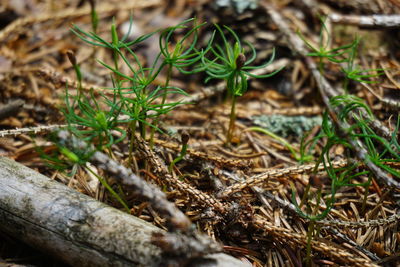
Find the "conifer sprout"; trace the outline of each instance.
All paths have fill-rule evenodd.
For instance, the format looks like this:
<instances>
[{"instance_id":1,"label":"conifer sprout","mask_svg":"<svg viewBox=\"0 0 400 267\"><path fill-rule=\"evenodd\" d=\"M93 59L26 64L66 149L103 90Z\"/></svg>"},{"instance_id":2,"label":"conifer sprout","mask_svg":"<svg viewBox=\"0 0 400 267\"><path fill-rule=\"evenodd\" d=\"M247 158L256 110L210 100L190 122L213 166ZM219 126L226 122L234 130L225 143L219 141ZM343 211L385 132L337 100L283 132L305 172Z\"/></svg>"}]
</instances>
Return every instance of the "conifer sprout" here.
<instances>
[{"instance_id":1,"label":"conifer sprout","mask_svg":"<svg viewBox=\"0 0 400 267\"><path fill-rule=\"evenodd\" d=\"M271 73L263 75L256 75L249 72L252 70L264 68L272 63L275 58L275 49L273 49L270 59L265 63L259 66L254 66L250 65L255 61L257 55L254 46L250 43L246 41L244 42L251 51L250 56L246 57L246 52L238 35L230 28L225 25L222 29L219 25L215 24L218 33L222 40L223 45L213 44L215 40L215 32L209 43L209 49L202 54L202 63L208 76L206 82L212 79L221 79L226 81L228 94L231 98L231 109L229 126L226 137L226 143L230 144L232 140L236 117L235 110L237 97L242 95L247 91L248 85L247 77L260 78L267 78L273 76L283 68L281 68ZM234 43L229 43L223 30L224 29L233 37Z\"/></svg>"}]
</instances>

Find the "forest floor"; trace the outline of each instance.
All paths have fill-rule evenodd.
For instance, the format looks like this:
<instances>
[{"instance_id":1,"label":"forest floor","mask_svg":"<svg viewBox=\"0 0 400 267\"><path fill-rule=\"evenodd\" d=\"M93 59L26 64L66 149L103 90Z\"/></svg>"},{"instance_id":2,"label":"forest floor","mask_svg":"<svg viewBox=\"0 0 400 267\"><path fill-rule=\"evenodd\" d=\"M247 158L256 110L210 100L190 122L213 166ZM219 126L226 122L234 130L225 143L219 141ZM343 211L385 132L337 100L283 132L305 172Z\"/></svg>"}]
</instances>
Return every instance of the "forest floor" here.
<instances>
[{"instance_id":1,"label":"forest floor","mask_svg":"<svg viewBox=\"0 0 400 267\"><path fill-rule=\"evenodd\" d=\"M300 266L304 265L393 266L400 263L400 235L398 231L400 185L398 132L398 111L400 104L399 37L400 17L400 4L397 0L320 1L316 0L214 1L173 0L169 1L111 1L98 1L96 8L98 19L97 34L106 40L111 40L110 28L114 20L119 37L129 34L128 40L196 18L197 23L207 23L198 29L198 46L205 48L215 28L214 23L227 26L236 32L243 47L248 42L254 45L258 55L251 65L260 66L276 54L271 64L255 71L261 75L281 70L269 78L249 78L247 91L237 97L235 122L232 136L228 137L232 94L228 94L225 80L212 79L206 83L207 70L187 76L174 68L170 74L163 69L152 82L153 89L168 83L172 89L181 88L186 94L167 94L167 103L180 103L155 119L152 108L143 114L147 117L134 127L146 130L142 137L153 144L151 148L138 145L140 138L132 134L132 121L136 125L138 116L128 123L120 121L105 136L112 139L112 146L97 146L121 165L129 167L144 179L157 185L186 215L199 231L220 243L224 251L254 266ZM90 166L103 176L120 197L120 202L87 170L87 165L60 151L62 140L57 139L57 130L68 128L96 146L99 139L87 137L95 131L82 121L80 126L70 125L80 121L66 118L65 114L73 113L101 120L99 110L110 121L110 102L119 103L111 89L122 78L98 62L114 66L114 55L109 48L89 45L70 30L75 25L86 32L92 31L89 1L52 1L18 0L0 6L0 156L9 157L56 180L121 210L126 206L132 215L169 230L168 218L163 218L147 202L143 201L94 164ZM36 264L40 266L60 264L29 249L5 234L0 243L0 258L6 263ZM159 51L159 38L164 38L162 30L131 48L143 66L150 66ZM97 100L100 109L85 115L74 100L80 92L94 105ZM190 28L175 30L166 49L172 51ZM130 67L119 56L117 63L120 74L132 75ZM182 159L171 165L179 155L184 142L181 136L188 136L188 148ZM217 30L212 46L223 41ZM152 124L160 128L151 141ZM76 74L77 65L82 75L81 86ZM235 40L231 34L224 29L229 43ZM149 104L157 105L163 102L159 97ZM126 132L127 138L114 142ZM133 19L133 27L129 30L130 15ZM67 98L72 109L66 112ZM378 14L388 17L371 17Z\"/></svg>"}]
</instances>

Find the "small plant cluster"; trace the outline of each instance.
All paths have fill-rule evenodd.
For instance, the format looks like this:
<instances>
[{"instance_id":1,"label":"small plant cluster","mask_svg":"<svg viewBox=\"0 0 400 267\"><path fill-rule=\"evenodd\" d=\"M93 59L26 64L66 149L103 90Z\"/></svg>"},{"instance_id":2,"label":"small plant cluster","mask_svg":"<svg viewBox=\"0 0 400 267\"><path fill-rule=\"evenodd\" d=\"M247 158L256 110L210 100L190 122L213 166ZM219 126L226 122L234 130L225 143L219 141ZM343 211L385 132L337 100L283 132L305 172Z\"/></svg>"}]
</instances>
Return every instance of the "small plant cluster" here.
<instances>
[{"instance_id":1,"label":"small plant cluster","mask_svg":"<svg viewBox=\"0 0 400 267\"><path fill-rule=\"evenodd\" d=\"M212 79L222 79L226 81L228 92L232 99L232 104L229 127L227 134L227 142L230 142L233 134L235 119L235 110L236 98L242 95L247 89L247 77L263 78L270 77L280 70L264 75L254 75L248 71L265 67L272 63L275 55L274 50L269 61L260 66L253 66L249 65L256 59L256 51L250 43L246 42L251 52L250 59L246 58L244 49L238 36L231 28L224 25L224 29L234 38L234 45L230 44L220 26L214 25L222 40L223 46L215 44L215 31L204 49L197 49L198 32L205 24L197 24L195 19L189 19L175 26L160 31L159 45L160 51L149 67L145 67L131 47L153 36L156 32L142 36L133 41L127 41L129 32L120 39L118 36L115 23L111 24L111 41L107 41L94 32L87 33L76 25L72 31L83 41L94 46L107 48L113 55L113 66L101 61L98 62L113 73L111 77L113 86L105 90L111 91L112 98L101 92L95 92L101 95L102 100L99 104L93 92L86 96L82 90L82 75L76 60L72 54L68 54L78 79L78 96L70 96L67 91L65 102L67 107L64 113L71 130L78 136L90 143L95 143L98 149L107 148L124 139L127 134L125 129L128 128L133 141L137 126L142 137L146 138L146 129L151 128L151 141L156 130L161 131L158 126L161 116L168 113L183 102L167 102L168 96L174 94L188 96L183 89L170 85L170 81L174 68L181 73L188 75L204 71L210 76L205 81ZM165 68L167 77L162 85L154 86L154 81ZM173 38L178 29L187 31L182 38L174 43ZM123 73L120 65L121 60L131 73ZM116 132L120 132L120 138L113 138ZM133 142L131 142L131 153L133 148ZM125 123L129 127L122 127Z\"/></svg>"},{"instance_id":2,"label":"small plant cluster","mask_svg":"<svg viewBox=\"0 0 400 267\"><path fill-rule=\"evenodd\" d=\"M307 260L310 264L310 255L311 251L310 242L315 233L315 222L326 218L334 206L336 199L336 193L343 187L353 187L360 186L365 188L365 195L361 212L365 212L368 191L373 175L371 171L362 167L363 162L352 161L353 151L352 140L357 140L364 144L366 149L366 159L370 161L376 166L389 173L395 178L400 178L400 173L394 169L386 165L387 162L400 162L399 152L400 148L397 139L400 122L399 118L390 140L385 139L370 127L371 123L376 119L368 105L360 98L349 93L349 81L365 83L375 83L371 79L382 75L384 69L373 69L363 70L355 65L355 60L360 40L357 36L352 43L332 49L327 49L330 36L323 21L322 23L319 46L315 47L299 33L304 43L313 51L307 55L318 58L319 71L323 74L326 61L335 64L341 64L341 70L344 74L344 80L343 87L345 94L330 98L329 104L335 112L335 114L324 113L322 122L321 131L317 136L302 144L301 152L311 151L318 141L323 141L324 145L315 165L315 172L320 164L322 164L330 180L330 185L328 189L317 188L315 193L311 193L311 184L307 186L300 203L296 201L295 190L292 185L292 200L296 207L298 214L310 221L308 232ZM337 146L342 146L349 163L345 168L334 169L332 162L332 153ZM327 32L328 40L324 43L322 35ZM322 212L320 210L322 203L325 203Z\"/></svg>"},{"instance_id":3,"label":"small plant cluster","mask_svg":"<svg viewBox=\"0 0 400 267\"><path fill-rule=\"evenodd\" d=\"M348 90L349 82L351 80L363 83L374 83L375 81L370 79L378 77L384 73L382 69L362 69L354 63L354 62L357 57L357 53L361 39L358 37L354 38L353 42L334 48L329 48L331 41L331 36L325 24L325 20L321 18L321 29L318 42L318 46L314 46L298 31L298 35L312 52L308 53L307 56L318 58L318 67L320 72L324 74L324 70L326 61L335 64L340 64L340 69L344 75L343 88L347 94Z\"/></svg>"},{"instance_id":4,"label":"small plant cluster","mask_svg":"<svg viewBox=\"0 0 400 267\"><path fill-rule=\"evenodd\" d=\"M321 214L315 215L304 214L299 207L298 211L300 215L312 221L320 220L326 217L332 208L335 201L335 195L338 189L344 186L363 186L368 187L370 183L356 184L351 184L352 179L360 176L371 175L370 171L365 171L352 174L360 165L360 163L349 164L345 169L334 169L331 162L330 153L333 148L339 145L343 146L346 150L347 155L350 159L350 154L351 145L348 140L359 139L366 145L368 157L375 165L383 169L396 177L400 177L400 173L393 169L383 164L383 162L400 160L398 153L400 147L396 139L398 131L399 121L392 135L391 141L381 137L369 126L375 119L371 109L367 106L362 99L348 93L349 80L366 83L373 83L376 82L370 79L381 75L383 70L377 69L363 70L356 66L355 61L360 38L356 38L351 44L344 45L333 49L327 49L329 41L324 44L322 36L324 31L327 31L325 24L322 22L319 47L314 47L299 33L300 37L313 52L309 53L307 56L318 57L319 63L319 71L323 73L324 63L325 58L332 63L345 63L346 67L340 68L345 75L344 89L346 93L331 98L329 103L332 108L339 112L334 117L338 123L333 123L330 119L327 111L324 115L320 134L308 141L302 144L301 152L306 153L306 147L309 147L309 152L313 148L318 140L324 139L325 144L319 157L316 164L315 170L317 170L319 164L323 164L327 173L331 180L331 196L327 203L327 208ZM346 125L347 129L338 129L338 125ZM300 205L293 199L297 207ZM303 199L301 204L305 204Z\"/></svg>"},{"instance_id":5,"label":"small plant cluster","mask_svg":"<svg viewBox=\"0 0 400 267\"><path fill-rule=\"evenodd\" d=\"M101 65L111 71L112 86L101 92L92 90L84 91L82 84L83 76L77 60L72 52L67 53L76 75L78 81L76 94L72 95L67 87L65 98L66 107L63 111L70 132L79 139L84 141L96 150L107 151L109 155L113 157L112 145L129 138L129 163L134 166L133 154L135 150L135 140L137 130L143 139L150 138L150 144L152 148L154 135L156 131L162 132L159 125L162 116L168 113L176 107L184 103L180 101L168 101L172 95L183 96L189 96L183 89L170 85L172 74L177 71L184 75L192 75L203 71L210 76L205 81L212 79L221 79L226 81L228 93L232 100L229 128L227 132L227 143L231 143L235 122L235 107L237 97L243 95L248 88L247 77L263 78L270 77L278 71L265 75L254 75L248 71L268 66L273 62L275 55L274 50L269 61L260 66L251 66L256 58L256 51L250 43L245 42L249 51L245 50L239 37L230 27L214 25L216 29L204 48L198 48L198 41L199 30L207 23L200 24L194 19L188 19L175 26L153 32L139 37L132 41L128 41L132 25L132 18L127 35L119 38L116 25L113 21L110 30L111 34L108 41L97 34L98 18L93 8L92 13L92 32L87 32L77 26L73 27L72 31L84 42L94 47L106 48L112 56L112 64L97 60ZM83 166L90 156L82 155L83 151L72 151L60 144L59 149L64 160L56 160L52 163L60 168L73 167L75 173L78 166ZM159 34L159 51L153 62L143 63L134 50L135 46L156 34ZM187 149L187 142L189 137L185 135L182 139L183 146L180 155L171 163L169 168L171 172L174 165L184 157ZM225 32L233 38L233 45L228 41L228 37ZM159 83L161 73L165 73L164 79ZM126 204L120 198L116 197L125 208ZM217 38L221 39L222 46L217 44ZM183 36L177 40L178 32ZM88 155L94 151L87 151ZM246 57L248 51L251 55ZM51 162L51 157L46 158ZM116 196L115 192L111 193Z\"/></svg>"}]
</instances>

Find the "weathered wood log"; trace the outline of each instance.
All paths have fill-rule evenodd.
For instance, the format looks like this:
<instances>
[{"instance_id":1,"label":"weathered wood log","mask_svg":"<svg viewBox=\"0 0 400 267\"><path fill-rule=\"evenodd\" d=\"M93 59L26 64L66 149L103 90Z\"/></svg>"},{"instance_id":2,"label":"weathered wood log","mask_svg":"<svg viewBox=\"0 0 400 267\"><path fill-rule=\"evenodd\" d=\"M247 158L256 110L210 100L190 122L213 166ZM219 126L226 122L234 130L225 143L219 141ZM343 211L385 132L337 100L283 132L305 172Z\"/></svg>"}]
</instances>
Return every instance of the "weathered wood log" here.
<instances>
[{"instance_id":1,"label":"weathered wood log","mask_svg":"<svg viewBox=\"0 0 400 267\"><path fill-rule=\"evenodd\" d=\"M10 159L0 157L0 229L34 247L46 252L63 261L73 266L162 266L164 261L161 250L150 242L152 233L163 231L149 223L99 202L90 197L73 190ZM245 266L242 262L226 254L218 253L199 259L193 266Z\"/></svg>"}]
</instances>

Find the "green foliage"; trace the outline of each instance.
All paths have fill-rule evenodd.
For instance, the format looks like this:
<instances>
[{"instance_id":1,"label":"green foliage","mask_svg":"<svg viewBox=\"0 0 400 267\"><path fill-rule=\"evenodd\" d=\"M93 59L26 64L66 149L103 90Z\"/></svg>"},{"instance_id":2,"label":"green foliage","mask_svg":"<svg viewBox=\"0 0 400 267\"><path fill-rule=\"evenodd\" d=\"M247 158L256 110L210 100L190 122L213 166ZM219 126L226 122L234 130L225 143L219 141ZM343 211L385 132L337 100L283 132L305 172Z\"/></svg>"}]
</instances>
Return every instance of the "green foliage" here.
<instances>
[{"instance_id":1,"label":"green foliage","mask_svg":"<svg viewBox=\"0 0 400 267\"><path fill-rule=\"evenodd\" d=\"M72 139L67 143L64 139L59 139L56 134L52 134L48 137L54 145L49 151L45 151L40 147L37 146L36 148L38 152L41 157L50 168L66 173L69 176L74 176L79 168L87 163L95 151L92 147L82 147L77 144L77 139Z\"/></svg>"},{"instance_id":2,"label":"green foliage","mask_svg":"<svg viewBox=\"0 0 400 267\"><path fill-rule=\"evenodd\" d=\"M339 169L335 169L330 158L330 151L337 146L342 146L346 149L346 154L349 155L352 148L348 141L358 139L365 143L367 148L367 159L374 163L378 167L397 177L400 177L400 173L384 164L384 161L398 161L399 157L397 152L400 151L395 136L389 142L375 133L367 124L374 119L372 112L363 100L347 93L350 80L365 83L375 83L372 79L378 77L383 74L383 69L370 69L364 70L355 64L356 56L360 41L360 38L356 37L352 43L332 49L328 48L331 40L331 36L326 27L323 19L322 23L318 46L319 47L315 47L298 32L299 36L311 51L308 55L319 59L318 66L320 71L323 75L325 60L335 64L341 64L340 68L344 75L343 88L346 93L330 99L330 104L338 111L337 118L342 123L339 125L353 125L346 129L341 129L339 132L330 121L327 113L324 114L322 125L322 133L307 142L303 142L300 149L301 155L305 154L307 146L313 147L319 139L323 139L325 144L315 166L316 171L321 162L331 182L330 193L327 193L326 206L322 212L319 211L321 196L321 188L313 195L309 194L310 184L307 188L303 196L302 203L298 204L295 198L295 189L292 185L292 200L299 215L310 220L308 232L307 251L307 262L311 263L311 240L314 235L314 225L315 221L325 219L333 207L336 200L335 196L339 189L345 186L364 186L366 193L371 182L372 173L368 170L364 171L359 171L360 163L353 163L344 168ZM361 183L354 183L353 180L362 176L368 176L367 182ZM302 207L304 203L308 203L307 212L303 212ZM312 198L316 199L317 204L313 206L309 204ZM364 110L367 115L366 119L361 115L360 110ZM324 34L328 35L325 43L324 41ZM398 124L395 132L397 133L399 125ZM396 151L391 148L396 146ZM384 159L384 155L390 156Z\"/></svg>"},{"instance_id":3,"label":"green foliage","mask_svg":"<svg viewBox=\"0 0 400 267\"><path fill-rule=\"evenodd\" d=\"M256 75L249 72L252 70L264 68L272 63L275 58L275 50L273 50L270 59L265 63L259 66L252 66L251 63L253 63L257 55L254 46L245 40L245 44L250 48L251 54L248 60L245 55L245 50L238 36L231 28L224 26L224 27L232 36L234 40L234 44L229 43L222 29L215 23L215 26L223 42L223 47L217 44L210 46L209 52L211 55L211 59L206 56L207 54L203 53L202 61L206 72L209 76L206 81L216 78L219 79L224 79L227 83L227 89L232 96L242 96L246 91L248 86L247 77L262 78L271 77L281 70L280 69L268 74L262 75ZM214 37L210 39L210 43L214 42Z\"/></svg>"},{"instance_id":4,"label":"green foliage","mask_svg":"<svg viewBox=\"0 0 400 267\"><path fill-rule=\"evenodd\" d=\"M95 173L86 165L95 150L106 150L112 155L111 146L125 139L127 133L126 129L130 128L131 137L130 150L131 159L136 127L138 123L142 137L146 137L146 126L152 127L152 137L155 129L159 130L157 126L160 116L169 112L177 106L184 103L179 101L173 102L166 102L167 96L173 94L187 96L184 90L168 85L174 68L184 74L192 74L205 70L202 66L193 67L210 47L206 47L205 52L196 48L198 37L198 31L204 24L197 25L196 19L189 19L173 27L141 36L132 41L127 41L132 25L132 17L128 33L119 39L116 24L112 23L110 30L111 40L108 41L97 34L98 17L95 8L94 1L91 1L92 26L93 32L87 32L75 25L72 30L80 39L92 46L105 48L111 53L113 65L97 60L100 64L112 72L112 87L103 89L108 93L100 92L94 92L92 88L88 93L83 91L82 84L82 74L74 54L71 52L67 53L78 79L78 95L71 95L66 87L64 116L68 124L68 129L73 135L73 140L83 140L88 144L89 148L80 148L72 152L69 147L78 147L63 145L64 141L54 140L57 149L50 155L42 154L45 159L53 168L64 171L72 168L70 175L74 175L79 168L83 168L97 177L102 184L121 204L129 212L128 206L118 194L108 185L106 180ZM154 61L149 63L149 67L145 67L131 47L145 40L160 31L159 43L160 50ZM164 69L168 69L164 84L155 86L153 82ZM179 157L173 161L171 166L183 158L186 152L187 142L183 146ZM177 30L186 32L182 38L174 42ZM126 68L121 68L121 64L125 64ZM127 69L128 73L123 72L122 69Z\"/></svg>"},{"instance_id":5,"label":"green foliage","mask_svg":"<svg viewBox=\"0 0 400 267\"><path fill-rule=\"evenodd\" d=\"M110 50L113 56L114 66L101 61L98 62L113 72L115 77L113 81L114 87L107 89L113 91L114 96L120 98L119 108L119 112L129 117L129 125L133 136L136 128L136 123L138 123L142 137L146 137L146 127L149 126L153 129L152 136L155 130L160 130L157 126L160 116L169 112L178 105L182 104L181 101L166 103L167 96L171 94L175 94L187 96L184 90L169 85L169 81L171 77L173 67L185 74L192 74L203 69L188 70L188 68L201 59L202 51L197 51L196 47L198 36L198 29L205 24L197 25L195 19L189 19L173 27L160 31L153 32L142 36L133 41L126 41L128 34L119 39L114 22L111 27L111 41L106 41L98 35L94 33L87 33L75 25L73 31L80 38L90 45L104 47ZM161 32L159 40L160 47L160 51L149 67L144 67L136 54L131 47L136 44L142 42L157 32ZM164 85L153 86L153 82L158 76L164 68L167 68L167 75ZM173 45L172 40L177 30L185 30L189 28L188 32L179 40L176 43L171 53L170 48ZM122 73L118 65L121 60L126 65L131 73ZM114 105L113 101L107 100L107 104Z\"/></svg>"},{"instance_id":6,"label":"green foliage","mask_svg":"<svg viewBox=\"0 0 400 267\"><path fill-rule=\"evenodd\" d=\"M211 45L214 41L214 34L209 43L209 51L205 51L202 55L201 59L206 72L209 76L206 80L206 82L212 79L222 79L226 81L228 92L232 98L232 102L229 127L227 134L227 143L231 142L232 135L234 130L236 97L241 96L247 91L248 85L247 77L260 78L267 78L272 76L281 70L281 68L271 73L263 75L256 75L249 72L252 70L264 68L272 63L275 57L275 50L273 50L270 59L265 63L259 66L253 66L251 65L255 60L257 56L256 51L253 45L247 41L243 42L250 48L251 54L248 60L245 54L245 50L239 37L231 28L224 26L224 28L233 38L234 44L229 43L226 36L221 27L216 24L215 25L223 44L222 48L219 44ZM206 56L210 54L209 58Z\"/></svg>"},{"instance_id":7,"label":"green foliage","mask_svg":"<svg viewBox=\"0 0 400 267\"><path fill-rule=\"evenodd\" d=\"M319 208L319 204L313 207L308 207L308 212L303 212L302 207L307 198L317 198L318 204L321 193L319 189L315 195L309 194L309 187L305 193L302 201L299 205L295 198L295 193L294 186L292 189L292 200L300 216L308 219L312 222L324 219L328 215L336 200L335 196L339 189L346 186L363 186L367 189L370 183L372 174L369 170L359 171L361 163L349 163L349 165L343 168L335 169L332 163L331 156L331 151L338 146L344 146L346 156L350 157L352 147L348 140L359 140L366 145L367 153L367 160L371 161L377 166L396 177L400 178L400 173L384 164L384 162L391 161L399 162L400 158L398 152L400 148L396 138L399 126L399 122L390 141L381 137L369 127L369 123L375 119L371 110L368 106L362 99L347 93L348 86L350 79L357 82L370 83L376 82L371 79L382 75L384 69L373 69L363 70L355 64L360 38L356 37L352 43L332 49L328 49L331 37L323 20L322 23L318 47L315 47L299 33L300 37L312 52L307 55L319 58L319 69L322 74L325 59L332 63L341 64L341 71L345 74L344 85L345 94L336 96L331 98L329 103L334 110L338 112L335 119L339 121L340 127L347 126L348 128L338 130L335 125L331 122L327 112L324 114L321 129L321 133L307 142L303 142L300 151L307 151L307 147L314 147L318 140L323 140L324 145L315 167L315 172L319 165L323 164L325 170L331 182L330 191L326 196L326 207L322 212L318 212ZM363 183L355 183L354 180L362 176L369 177L368 181ZM322 40L325 33L328 37L326 43ZM351 162L350 158L347 160Z\"/></svg>"},{"instance_id":8,"label":"green foliage","mask_svg":"<svg viewBox=\"0 0 400 267\"><path fill-rule=\"evenodd\" d=\"M358 46L359 46L360 38L356 37L353 45L349 53L348 58L346 61L347 67L341 67L341 71L345 74L344 86L344 90L347 91L348 87L349 80L365 83L376 83L376 81L370 79L372 78L376 78L384 74L384 69L368 69L364 70L357 66L354 62L356 58Z\"/></svg>"},{"instance_id":9,"label":"green foliage","mask_svg":"<svg viewBox=\"0 0 400 267\"><path fill-rule=\"evenodd\" d=\"M319 67L322 72L324 65L326 59L331 62L336 63L340 63L348 61L346 54L350 52L355 47L357 47L358 43L357 39L349 44L343 45L336 48L330 49L329 48L331 41L331 36L326 26L324 18L321 18L321 28L318 42L318 46L313 46L310 41L309 41L302 35L300 31L297 31L298 36L301 38L306 45L312 52L308 53L307 56L319 58ZM325 35L328 38L324 38Z\"/></svg>"},{"instance_id":10,"label":"green foliage","mask_svg":"<svg viewBox=\"0 0 400 267\"><path fill-rule=\"evenodd\" d=\"M126 132L120 126L124 121L118 119L122 109L121 100L117 100L116 95L111 102L103 94L102 97L106 100L101 104L106 104L107 110L103 107L100 107L92 89L88 97L80 93L78 96L70 96L67 88L65 100L66 107L63 111L65 118L68 123L68 128L74 135L87 142L96 146L100 150L104 148L110 148L112 145L121 141L125 138ZM121 137L117 139L114 138L113 131L121 132Z\"/></svg>"},{"instance_id":11,"label":"green foliage","mask_svg":"<svg viewBox=\"0 0 400 267\"><path fill-rule=\"evenodd\" d=\"M162 65L166 65L173 66L181 72L185 74L193 74L204 70L204 68L197 68L197 69L188 71L187 68L197 63L201 58L204 52L203 51L199 51L196 47L198 39L198 30L207 23L204 23L197 25L195 19L188 19L181 23L176 26L168 28L162 31L159 39L159 43L160 51L164 58ZM174 47L171 52L170 46L173 43L172 38L177 30L186 29L188 28L187 24L192 24L192 26L182 38L177 41ZM211 47L208 47L204 50L206 51Z\"/></svg>"},{"instance_id":12,"label":"green foliage","mask_svg":"<svg viewBox=\"0 0 400 267\"><path fill-rule=\"evenodd\" d=\"M400 173L394 169L384 164L386 162L400 162L400 157L398 152L400 148L396 138L400 124L400 117L399 115L396 128L390 141L381 137L368 126L369 122L374 119L372 112L362 99L351 95L340 95L331 99L330 104L334 107L340 107L340 111L337 117L342 123L353 123L343 133L337 130L335 125L331 123L327 112L324 113L322 125L322 132L306 144L323 139L325 144L317 161L315 169L322 163L327 174L331 181L330 192L326 201L326 207L323 212L313 215L303 212L300 206L295 199L295 189L292 190L292 200L296 207L299 215L312 221L316 221L324 219L329 213L336 201L335 196L339 189L346 186L362 186L366 188L370 185L370 178L367 182L361 183L354 183L353 180L364 175L370 177L372 174L370 170L359 171L361 163L349 163L349 165L343 168L335 169L330 156L331 152L336 146L341 145L346 149L345 153L349 155L352 148L346 139L359 139L366 145L367 153L367 158L380 168L390 173L395 177L400 178ZM361 114L360 108L370 115L366 120Z\"/></svg>"},{"instance_id":13,"label":"green foliage","mask_svg":"<svg viewBox=\"0 0 400 267\"><path fill-rule=\"evenodd\" d=\"M298 31L298 35L312 52L308 53L307 56L319 58L319 70L322 74L324 70L325 59L332 63L341 64L346 64L346 67L341 66L340 69L345 74L344 88L347 92L349 79L359 82L370 83L375 83L371 79L379 76L383 74L383 69L371 69L363 70L354 63L361 38L355 37L352 43L343 45L336 48L330 49L329 48L331 41L331 35L325 24L325 19L321 18L321 30L320 32L318 46L314 46ZM325 41L324 40L324 35L328 36Z\"/></svg>"},{"instance_id":14,"label":"green foliage","mask_svg":"<svg viewBox=\"0 0 400 267\"><path fill-rule=\"evenodd\" d=\"M90 159L95 151L88 143L86 147L82 147L82 142L75 137L71 138L67 140L63 139L59 139L54 136L51 137L57 149L53 150L51 154L45 153L42 149L38 149L41 156L45 161L48 166L61 172L66 172L68 176L72 177L76 175L77 171L82 168L97 177L100 182L110 193L123 207L129 213L129 208L125 201L117 194L107 182L106 179L100 176L95 172L86 164Z\"/></svg>"}]
</instances>

